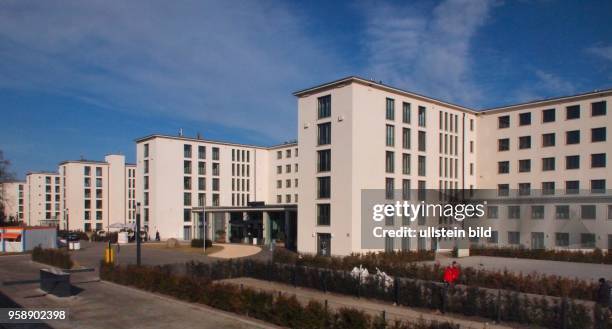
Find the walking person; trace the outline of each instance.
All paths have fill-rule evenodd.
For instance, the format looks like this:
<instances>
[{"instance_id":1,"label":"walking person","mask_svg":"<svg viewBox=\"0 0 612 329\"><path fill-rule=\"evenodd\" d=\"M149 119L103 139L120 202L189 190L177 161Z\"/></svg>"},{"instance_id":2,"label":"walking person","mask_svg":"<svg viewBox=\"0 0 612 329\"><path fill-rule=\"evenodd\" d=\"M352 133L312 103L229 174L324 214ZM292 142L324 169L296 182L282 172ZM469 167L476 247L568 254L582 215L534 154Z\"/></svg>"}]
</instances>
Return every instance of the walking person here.
<instances>
[{"instance_id":1,"label":"walking person","mask_svg":"<svg viewBox=\"0 0 612 329\"><path fill-rule=\"evenodd\" d=\"M597 294L596 298L597 304L603 307L607 308L611 306L610 303L610 286L605 279L606 278L600 278L599 281L599 285L597 290Z\"/></svg>"},{"instance_id":2,"label":"walking person","mask_svg":"<svg viewBox=\"0 0 612 329\"><path fill-rule=\"evenodd\" d=\"M444 284L441 293L441 308L440 310L443 315L446 311L448 300L448 291L450 287L454 285L460 275L460 271L456 261L453 261L450 266L445 269L443 277Z\"/></svg>"}]
</instances>

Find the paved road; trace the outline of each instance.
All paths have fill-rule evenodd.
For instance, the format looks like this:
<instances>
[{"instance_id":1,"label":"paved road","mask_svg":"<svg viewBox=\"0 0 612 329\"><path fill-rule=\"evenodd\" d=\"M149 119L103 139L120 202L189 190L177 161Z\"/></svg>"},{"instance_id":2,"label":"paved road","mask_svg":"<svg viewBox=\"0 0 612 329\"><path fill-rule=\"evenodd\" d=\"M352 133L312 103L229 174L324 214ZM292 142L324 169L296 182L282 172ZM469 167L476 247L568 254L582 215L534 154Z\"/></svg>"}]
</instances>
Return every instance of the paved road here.
<instances>
[{"instance_id":1,"label":"paved road","mask_svg":"<svg viewBox=\"0 0 612 329\"><path fill-rule=\"evenodd\" d=\"M70 320L62 321L49 321L49 325L57 329L68 329L77 328L82 329L125 328L147 329L158 328L202 329L211 328L260 328L271 327L269 324L220 311L200 305L183 302L146 292L97 280L97 273L83 273L73 274L72 279L73 284L79 292L76 296L62 299L46 295L38 289L38 283L24 283L26 280L38 279L38 270L46 266L29 261L29 255L22 256L0 256L0 280L4 283L0 287L0 291L5 297L4 302L0 297L0 307L9 307L11 301L26 307L68 308ZM5 285L8 281L15 284Z\"/></svg>"},{"instance_id":2,"label":"paved road","mask_svg":"<svg viewBox=\"0 0 612 329\"><path fill-rule=\"evenodd\" d=\"M574 277L585 280L597 280L602 277L612 280L612 265L567 262L526 259L496 257L480 256L471 256L469 257L457 259L444 257L438 257L436 261L443 265L447 265L454 260L464 267L482 268L486 270L507 270L511 272L521 272L525 274L536 272L551 275L557 275L572 278ZM428 263L434 263L435 261L425 262Z\"/></svg>"},{"instance_id":3,"label":"paved road","mask_svg":"<svg viewBox=\"0 0 612 329\"><path fill-rule=\"evenodd\" d=\"M205 255L169 249L151 248L143 245L141 250L142 264L151 265L178 264L182 264L191 261L208 262L220 260ZM104 250L108 243L101 242L81 242L81 250L71 252L73 260L86 267L97 268L104 255ZM267 250L262 250L258 247L247 245L243 245L223 244L224 248L231 248L233 254L241 257L247 255L259 259L266 260L271 258L271 253ZM136 264L136 247L133 243L129 245L121 245L118 253L117 264ZM235 249L241 250L244 249L244 253ZM116 244L112 246L116 249Z\"/></svg>"}]
</instances>

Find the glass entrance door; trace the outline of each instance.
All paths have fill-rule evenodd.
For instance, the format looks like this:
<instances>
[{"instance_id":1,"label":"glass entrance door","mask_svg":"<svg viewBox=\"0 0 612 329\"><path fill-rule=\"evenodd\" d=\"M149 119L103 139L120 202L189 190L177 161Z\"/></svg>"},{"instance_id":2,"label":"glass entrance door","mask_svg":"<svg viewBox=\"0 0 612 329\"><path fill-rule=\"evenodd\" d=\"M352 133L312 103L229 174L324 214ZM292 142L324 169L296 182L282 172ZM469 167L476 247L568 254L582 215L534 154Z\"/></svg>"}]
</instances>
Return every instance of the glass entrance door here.
<instances>
[{"instance_id":1,"label":"glass entrance door","mask_svg":"<svg viewBox=\"0 0 612 329\"><path fill-rule=\"evenodd\" d=\"M330 256L331 252L331 234L327 233L318 233L317 236L317 254L321 256Z\"/></svg>"}]
</instances>

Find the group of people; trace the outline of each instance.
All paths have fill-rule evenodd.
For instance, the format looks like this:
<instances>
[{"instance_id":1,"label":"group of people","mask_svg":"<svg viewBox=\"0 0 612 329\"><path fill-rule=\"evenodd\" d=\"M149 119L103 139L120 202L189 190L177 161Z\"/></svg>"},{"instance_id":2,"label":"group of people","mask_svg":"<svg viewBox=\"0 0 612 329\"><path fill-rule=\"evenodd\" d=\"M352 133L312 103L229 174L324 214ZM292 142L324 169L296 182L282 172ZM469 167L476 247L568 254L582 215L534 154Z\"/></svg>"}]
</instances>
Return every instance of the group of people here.
<instances>
[{"instance_id":1,"label":"group of people","mask_svg":"<svg viewBox=\"0 0 612 329\"><path fill-rule=\"evenodd\" d=\"M460 276L460 269L455 260L450 265L445 268L443 275L443 280L444 284L441 293L442 293L441 300L441 307L440 312L445 314L447 303L448 289L456 283ZM610 284L606 280L605 278L600 278L598 288L596 294L596 300L597 304L603 307L612 307L611 301L612 297L611 295L612 293Z\"/></svg>"}]
</instances>

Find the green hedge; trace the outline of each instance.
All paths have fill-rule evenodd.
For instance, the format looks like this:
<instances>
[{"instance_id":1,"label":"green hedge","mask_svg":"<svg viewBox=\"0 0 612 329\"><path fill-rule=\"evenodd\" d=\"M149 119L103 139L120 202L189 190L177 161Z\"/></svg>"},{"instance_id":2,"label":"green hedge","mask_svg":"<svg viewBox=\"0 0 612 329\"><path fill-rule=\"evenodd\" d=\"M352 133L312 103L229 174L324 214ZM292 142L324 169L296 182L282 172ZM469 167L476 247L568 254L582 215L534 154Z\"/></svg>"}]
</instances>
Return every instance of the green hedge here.
<instances>
[{"instance_id":1,"label":"green hedge","mask_svg":"<svg viewBox=\"0 0 612 329\"><path fill-rule=\"evenodd\" d=\"M191 242L191 247L194 248L203 248L204 246L204 240L202 239L192 239ZM212 241L208 239L205 240L206 246L206 248L211 248L212 246Z\"/></svg>"},{"instance_id":2,"label":"green hedge","mask_svg":"<svg viewBox=\"0 0 612 329\"><path fill-rule=\"evenodd\" d=\"M502 247L496 248L470 247L470 256L490 256L497 257L518 258L544 260L560 261L586 263L608 264L612 264L612 253L610 252L604 253L600 248L590 252L563 250L532 249L520 248Z\"/></svg>"},{"instance_id":3,"label":"green hedge","mask_svg":"<svg viewBox=\"0 0 612 329\"><path fill-rule=\"evenodd\" d=\"M506 270L502 271L492 271L466 267L461 269L461 275L458 281L459 284L495 289L513 290L518 292L586 300L595 300L595 293L597 289L597 283L595 282L553 275L548 275L536 273L526 274L510 272ZM299 255L283 250L279 250L274 252L274 261L279 263L309 266L327 269L348 271L363 264L371 273L377 268L392 276L431 281L442 282L444 267L437 264L422 264L400 260L404 258L413 259L428 258L428 253L413 255L416 253L391 253L369 254L365 256L354 255L342 257L327 257L304 255Z\"/></svg>"},{"instance_id":4,"label":"green hedge","mask_svg":"<svg viewBox=\"0 0 612 329\"><path fill-rule=\"evenodd\" d=\"M281 326L293 328L338 328L355 329L359 328L436 329L458 329L459 326L448 322L427 324L422 321L415 323L398 322L390 323L380 316L374 317L356 309L344 308L334 311L329 310L319 302L311 301L306 305L300 304L294 296L275 295L250 289L242 289L234 285L213 283L209 279L183 276L173 272L169 266L144 267L130 266L121 267L102 263L100 267L100 275L101 279L141 289L171 296L185 301L203 304L226 311L248 316Z\"/></svg>"},{"instance_id":5,"label":"green hedge","mask_svg":"<svg viewBox=\"0 0 612 329\"><path fill-rule=\"evenodd\" d=\"M73 262L70 255L67 251L60 249L44 249L38 246L33 249L31 256L31 259L34 261L46 264L57 267L63 269L69 269L73 267Z\"/></svg>"}]
</instances>

